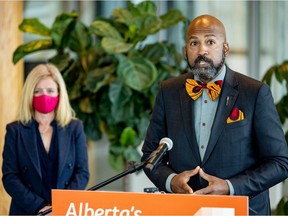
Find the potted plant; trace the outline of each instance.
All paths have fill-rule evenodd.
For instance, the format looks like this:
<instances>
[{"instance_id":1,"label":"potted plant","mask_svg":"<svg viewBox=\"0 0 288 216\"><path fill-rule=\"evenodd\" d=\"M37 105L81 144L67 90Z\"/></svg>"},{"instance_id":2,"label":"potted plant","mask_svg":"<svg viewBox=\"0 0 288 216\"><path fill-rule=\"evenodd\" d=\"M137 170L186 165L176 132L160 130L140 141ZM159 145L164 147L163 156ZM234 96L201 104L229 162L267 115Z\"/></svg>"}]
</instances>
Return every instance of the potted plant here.
<instances>
[{"instance_id":1,"label":"potted plant","mask_svg":"<svg viewBox=\"0 0 288 216\"><path fill-rule=\"evenodd\" d=\"M148 36L187 20L178 9L173 9L162 15L157 16L155 3L148 1L144 1L137 5L127 2L127 8L116 8L109 18L99 17L88 26L78 20L78 14L75 12L58 14L51 28L46 26L36 18L25 18L19 26L21 31L38 35L40 38L21 45L15 51L13 57L14 64L27 55L45 50L55 50L55 55L47 60L57 66L64 77L68 90L71 103L79 118L83 121L85 130L89 140L99 140L104 132L110 140L109 153L109 164L118 171L124 170L127 161L139 161L140 157L137 148L143 139L145 134L159 82L171 76L175 76L182 72L181 63L184 57L176 51L175 45L167 42L144 43Z\"/></svg>"},{"instance_id":2,"label":"potted plant","mask_svg":"<svg viewBox=\"0 0 288 216\"><path fill-rule=\"evenodd\" d=\"M276 104L277 111L279 115L280 119L281 122L283 126L287 123L288 115L288 61L286 60L281 64L279 65L277 64L270 67L265 74L262 80L270 86L272 86L273 80L275 77L275 81L283 87L285 93L282 97ZM286 193L286 196L284 195L278 204L276 209L275 210L274 214L277 215L288 215L288 198ZM286 141L288 141L288 129L287 131L286 129L285 134ZM284 187L286 183L286 188L287 186L287 181L286 179L284 183Z\"/></svg>"}]
</instances>

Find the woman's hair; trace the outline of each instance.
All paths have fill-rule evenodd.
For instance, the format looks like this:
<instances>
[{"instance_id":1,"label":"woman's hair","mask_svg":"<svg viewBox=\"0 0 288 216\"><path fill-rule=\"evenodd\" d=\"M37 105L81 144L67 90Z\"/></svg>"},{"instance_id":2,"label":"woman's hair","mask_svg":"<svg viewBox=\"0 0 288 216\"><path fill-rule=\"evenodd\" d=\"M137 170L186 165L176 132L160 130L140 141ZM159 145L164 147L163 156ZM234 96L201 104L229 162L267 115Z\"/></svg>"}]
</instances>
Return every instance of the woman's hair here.
<instances>
[{"instance_id":1,"label":"woman's hair","mask_svg":"<svg viewBox=\"0 0 288 216\"><path fill-rule=\"evenodd\" d=\"M57 67L51 64L40 64L32 69L28 75L25 82L19 107L18 114L18 120L24 124L26 124L31 121L34 116L33 99L35 89L39 81L50 76L57 84L59 96L59 102L55 110L55 114L56 114L55 118L60 126L64 127L66 125L75 117L75 113L71 106L69 102L68 94L66 88L66 86L61 74L57 68Z\"/></svg>"}]
</instances>

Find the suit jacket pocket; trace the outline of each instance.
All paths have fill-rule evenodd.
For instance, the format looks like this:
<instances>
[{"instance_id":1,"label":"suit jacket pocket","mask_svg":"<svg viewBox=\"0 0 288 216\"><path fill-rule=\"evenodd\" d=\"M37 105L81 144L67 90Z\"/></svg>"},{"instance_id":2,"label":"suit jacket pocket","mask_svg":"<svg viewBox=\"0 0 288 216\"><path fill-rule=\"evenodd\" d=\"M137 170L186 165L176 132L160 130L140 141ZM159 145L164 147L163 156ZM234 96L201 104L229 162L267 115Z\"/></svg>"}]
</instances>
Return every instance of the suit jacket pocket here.
<instances>
[{"instance_id":1,"label":"suit jacket pocket","mask_svg":"<svg viewBox=\"0 0 288 216\"><path fill-rule=\"evenodd\" d=\"M248 122L248 120L246 119L243 120L227 124L226 127L228 129L229 129L245 126Z\"/></svg>"}]
</instances>

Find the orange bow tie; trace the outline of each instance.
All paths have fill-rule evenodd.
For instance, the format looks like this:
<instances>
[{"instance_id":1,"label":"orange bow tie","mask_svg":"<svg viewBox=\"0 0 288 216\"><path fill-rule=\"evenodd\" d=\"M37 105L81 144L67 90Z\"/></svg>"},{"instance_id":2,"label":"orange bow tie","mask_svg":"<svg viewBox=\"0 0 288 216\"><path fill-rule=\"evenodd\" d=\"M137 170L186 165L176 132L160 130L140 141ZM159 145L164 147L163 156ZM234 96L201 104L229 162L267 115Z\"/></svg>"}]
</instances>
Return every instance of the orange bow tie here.
<instances>
[{"instance_id":1,"label":"orange bow tie","mask_svg":"<svg viewBox=\"0 0 288 216\"><path fill-rule=\"evenodd\" d=\"M186 82L186 90L189 96L194 100L198 99L201 95L203 91L204 88L206 88L209 98L213 101L218 97L221 91L222 81L223 80L218 80L212 83L206 84L196 80L191 79L187 79Z\"/></svg>"}]
</instances>

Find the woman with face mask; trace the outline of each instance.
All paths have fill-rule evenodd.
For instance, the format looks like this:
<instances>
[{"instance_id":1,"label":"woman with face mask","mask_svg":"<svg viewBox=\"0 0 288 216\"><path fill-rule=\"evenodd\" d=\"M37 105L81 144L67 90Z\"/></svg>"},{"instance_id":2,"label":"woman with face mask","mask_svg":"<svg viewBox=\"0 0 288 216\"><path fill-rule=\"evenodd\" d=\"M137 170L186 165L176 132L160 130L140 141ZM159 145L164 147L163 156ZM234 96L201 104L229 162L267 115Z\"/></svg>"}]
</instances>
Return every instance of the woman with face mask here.
<instances>
[{"instance_id":1,"label":"woman with face mask","mask_svg":"<svg viewBox=\"0 0 288 216\"><path fill-rule=\"evenodd\" d=\"M10 215L26 215L36 214L45 210L51 207L51 189L73 189L77 190L85 189L89 178L87 149L86 138L84 132L82 123L76 118L73 110L70 105L64 81L59 71L54 65L48 64L40 64L33 69L29 74L24 84L23 93L20 103L17 120L7 125L3 154L2 179L5 190L11 196Z\"/></svg>"}]
</instances>

